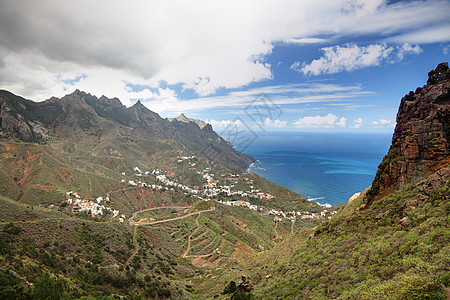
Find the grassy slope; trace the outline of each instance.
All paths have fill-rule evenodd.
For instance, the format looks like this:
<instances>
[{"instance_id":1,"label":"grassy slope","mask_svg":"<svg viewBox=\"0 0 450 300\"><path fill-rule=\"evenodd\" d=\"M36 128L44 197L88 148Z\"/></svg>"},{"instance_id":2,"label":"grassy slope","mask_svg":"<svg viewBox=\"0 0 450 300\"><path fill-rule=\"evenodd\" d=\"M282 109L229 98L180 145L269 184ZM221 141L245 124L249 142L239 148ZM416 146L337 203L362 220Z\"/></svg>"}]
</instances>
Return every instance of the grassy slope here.
<instances>
[{"instance_id":1,"label":"grassy slope","mask_svg":"<svg viewBox=\"0 0 450 300\"><path fill-rule=\"evenodd\" d=\"M447 168L445 173L435 174L414 185L407 186L375 203L370 209L359 210L363 197L355 200L332 219L318 227L315 231L302 230L283 243L261 255L245 270L227 272L214 280L225 284L232 280L237 281L242 273L248 274L256 285L255 294L262 298L296 299L300 298L321 299L446 299L444 287L450 284L449 261L450 255L449 205L450 193L449 172ZM209 286L211 281L200 283L202 287ZM215 294L199 288L210 296ZM313 231L315 236L310 240L309 236Z\"/></svg>"},{"instance_id":2,"label":"grassy slope","mask_svg":"<svg viewBox=\"0 0 450 300\"><path fill-rule=\"evenodd\" d=\"M121 178L128 179L135 165L144 170L157 168L173 171L183 183L202 185L202 181L192 180L193 173L209 167L218 177L230 171L220 166L198 158L195 172L186 162L178 163L177 155L190 155L173 142L155 141L149 144L112 137L101 140L92 135L83 146L67 139L63 145L56 142L42 145L38 144L17 142L0 142L0 223L0 236L1 246L0 275L7 269L12 270L20 282L26 285L47 271L55 278L61 278L69 294L76 296L102 294L141 295L145 297L166 296L170 293L173 298L191 298L193 289L185 280L201 278L215 268L241 268L261 252L271 248L279 241L291 235L291 223L278 224L275 231L272 217L259 215L245 208L218 205L215 211L201 214L196 221L195 216L171 223L138 227L137 232L138 251L125 270L126 261L135 249L132 239L132 227L115 223L98 223L88 220L82 220L59 211L58 204L66 199L65 192L71 190L77 191L84 198L91 199L128 186L120 183ZM111 194L111 206L128 215L136 210L161 204L192 204L192 198L187 199L180 191L163 192L137 188ZM262 204L272 208L290 208L294 202L300 204L297 209L304 209L302 197L253 174L247 174L255 180L255 187L277 196L275 202ZM1 231L10 221L24 230L13 237ZM191 240L191 246L184 259L182 255L186 252L188 236ZM293 226L294 231L303 223L299 220ZM317 207L305 202L307 207L314 211ZM50 204L57 206L53 209L42 208ZM125 178L121 172L127 173Z\"/></svg>"},{"instance_id":3,"label":"grassy slope","mask_svg":"<svg viewBox=\"0 0 450 300\"><path fill-rule=\"evenodd\" d=\"M23 204L0 195L0 209L1 213L0 218L0 222L23 221L28 221L45 218L68 218L68 216L53 209L49 209Z\"/></svg>"},{"instance_id":4,"label":"grassy slope","mask_svg":"<svg viewBox=\"0 0 450 300\"><path fill-rule=\"evenodd\" d=\"M194 272L188 263L176 262L176 257L158 246L156 242L150 239L140 241L140 259L131 261L130 265L125 268L125 263L134 250L132 229L128 226L116 223L100 223L84 220L57 218L58 216L44 215L40 218L12 224L22 230L19 234L7 234L8 223L0 224L0 274L5 274L6 270L11 270L22 283L34 282L36 278L46 272L50 273L52 277L61 279L64 283L66 292L73 297L78 297L90 295L112 295L116 294L133 296L139 294L147 298L151 298L164 295L170 295L175 298L191 298L184 283L179 281L175 277L184 277Z\"/></svg>"},{"instance_id":5,"label":"grassy slope","mask_svg":"<svg viewBox=\"0 0 450 300\"><path fill-rule=\"evenodd\" d=\"M320 206L319 206L314 202L306 200L304 197L286 188L271 182L268 180L258 175L253 173L249 173L242 176L254 180L254 185L264 192L275 196L275 199L265 200L261 201L261 204L271 208L278 209L285 211L304 211L317 212L321 210Z\"/></svg>"},{"instance_id":6,"label":"grassy slope","mask_svg":"<svg viewBox=\"0 0 450 300\"><path fill-rule=\"evenodd\" d=\"M239 268L246 264L260 252L273 247L275 234L271 217L259 215L247 209L216 204L216 210L184 219L163 224L137 227L136 241L139 250L127 267L125 263L135 249L133 238L133 227L118 223L96 222L68 217L57 211L35 207L16 202L10 199L0 198L0 206L4 223L0 224L0 248L1 252L0 273L12 270L22 282L32 282L44 272L48 272L54 277L63 280L68 293L76 297L87 295L113 294L130 295L140 294L146 297L154 297L158 294L165 295L170 292L172 298L191 298L192 287L186 282L204 276L208 270L218 268ZM12 223L23 230L18 234L8 235L3 231L17 216L20 221ZM191 247L185 258L181 257L186 250L189 235L191 239ZM279 228L279 232L284 236L289 236L288 228Z\"/></svg>"}]
</instances>

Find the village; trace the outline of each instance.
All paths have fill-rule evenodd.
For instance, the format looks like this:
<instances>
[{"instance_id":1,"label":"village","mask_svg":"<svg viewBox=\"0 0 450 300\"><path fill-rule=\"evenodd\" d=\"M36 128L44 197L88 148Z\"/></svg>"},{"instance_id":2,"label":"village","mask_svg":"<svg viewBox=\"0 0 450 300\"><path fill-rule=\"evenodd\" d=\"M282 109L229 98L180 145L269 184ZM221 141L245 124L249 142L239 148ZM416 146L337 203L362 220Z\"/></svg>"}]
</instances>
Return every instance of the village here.
<instances>
[{"instance_id":1,"label":"village","mask_svg":"<svg viewBox=\"0 0 450 300\"><path fill-rule=\"evenodd\" d=\"M236 189L234 184L225 185L221 185L219 180L215 179L215 174L210 172L210 168L206 168L201 171L196 171L196 173L204 184L200 187L190 187L184 184L178 182L173 173L159 169L155 169L151 171L143 171L137 166L133 168L134 173L126 178L127 174L123 172L120 174L125 177L119 181L129 187L144 188L149 188L154 190L171 191L179 190L183 191L185 195L189 195L202 201L213 200L224 205L244 207L264 215L269 215L273 216L275 222L279 222L288 221L295 222L296 218L313 220L316 219L330 219L335 212L324 209L319 213L313 213L305 211L293 211L285 212L256 205L251 203L251 199L267 200L274 199L273 195L266 193L255 188L253 180L238 174L223 174L220 176L232 180L235 184L240 181L248 185L248 190L242 190ZM89 200L83 199L75 192L71 191L66 193L68 198L66 203L72 206L72 213L78 213L85 212L89 214L93 217L103 216L105 214L111 215L110 221L115 220L122 222L126 219L125 215L113 209L108 206L110 201L109 195L97 197L95 200ZM179 156L177 159L179 163L185 161L189 163L191 170L195 169L196 163L190 161L196 156ZM149 184L146 179L153 177L154 184ZM223 198L233 198L229 200L223 200Z\"/></svg>"},{"instance_id":2,"label":"village","mask_svg":"<svg viewBox=\"0 0 450 300\"><path fill-rule=\"evenodd\" d=\"M72 213L78 213L85 212L89 214L93 217L99 216L103 216L105 214L111 214L110 220L114 220L119 215L118 221L124 223L125 217L122 213L119 217L120 212L104 205L110 202L109 195L104 198L100 196L95 199L95 201L83 199L79 196L77 192L70 191L66 193L67 198L67 204L72 205Z\"/></svg>"}]
</instances>

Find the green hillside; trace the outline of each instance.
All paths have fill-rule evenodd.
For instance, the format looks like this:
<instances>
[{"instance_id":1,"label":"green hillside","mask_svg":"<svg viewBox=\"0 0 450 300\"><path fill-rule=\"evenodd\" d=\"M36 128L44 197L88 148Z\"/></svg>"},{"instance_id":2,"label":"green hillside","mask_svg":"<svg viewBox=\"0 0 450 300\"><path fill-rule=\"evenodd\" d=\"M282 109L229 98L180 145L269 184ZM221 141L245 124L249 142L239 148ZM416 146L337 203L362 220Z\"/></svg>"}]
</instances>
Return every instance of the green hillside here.
<instances>
[{"instance_id":1,"label":"green hillside","mask_svg":"<svg viewBox=\"0 0 450 300\"><path fill-rule=\"evenodd\" d=\"M428 177L379 200L369 209L359 210L365 196L362 195L330 220L311 230L303 229L282 243L257 257L248 267L234 272L224 271L215 280L223 283L223 287L232 280L237 282L242 273L250 276L255 286L254 296L264 299L447 299L445 288L450 285L450 231L449 227L450 197L450 168L447 167ZM199 291L208 293L210 297L219 294L220 289L208 290L213 283L207 280L198 283L201 287Z\"/></svg>"}]
</instances>

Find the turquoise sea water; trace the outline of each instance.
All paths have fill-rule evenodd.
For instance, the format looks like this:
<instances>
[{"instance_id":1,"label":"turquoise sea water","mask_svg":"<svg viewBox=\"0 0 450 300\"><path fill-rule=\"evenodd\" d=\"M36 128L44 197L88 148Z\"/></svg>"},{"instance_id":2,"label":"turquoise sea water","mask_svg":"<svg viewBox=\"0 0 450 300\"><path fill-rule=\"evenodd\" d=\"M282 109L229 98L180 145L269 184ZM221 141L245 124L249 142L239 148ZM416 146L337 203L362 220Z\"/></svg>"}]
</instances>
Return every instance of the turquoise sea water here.
<instances>
[{"instance_id":1,"label":"turquoise sea water","mask_svg":"<svg viewBox=\"0 0 450 300\"><path fill-rule=\"evenodd\" d=\"M379 164L389 148L391 141L392 134L368 133L363 134L343 133L265 133L258 135L254 142L240 150L256 159L256 163L250 167L250 171L256 173L269 180L292 190L307 198L315 201L323 205L334 205L344 203L355 193L363 190L371 184Z\"/></svg>"}]
</instances>

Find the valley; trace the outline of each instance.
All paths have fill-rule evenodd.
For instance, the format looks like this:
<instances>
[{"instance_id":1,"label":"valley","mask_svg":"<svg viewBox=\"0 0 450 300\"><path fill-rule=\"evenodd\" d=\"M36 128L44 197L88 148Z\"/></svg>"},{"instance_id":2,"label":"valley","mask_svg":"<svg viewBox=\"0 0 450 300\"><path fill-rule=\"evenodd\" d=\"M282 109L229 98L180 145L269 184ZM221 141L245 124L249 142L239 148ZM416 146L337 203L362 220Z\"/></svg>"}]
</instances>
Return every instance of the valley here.
<instances>
[{"instance_id":1,"label":"valley","mask_svg":"<svg viewBox=\"0 0 450 300\"><path fill-rule=\"evenodd\" d=\"M35 294L42 284L68 299L237 299L394 299L446 299L449 282L449 192L450 181L449 161L450 71L444 62L431 72L428 84L402 98L391 148L380 164L372 185L349 200L348 204L326 209L296 193L252 173L245 173L253 159L235 149L213 131L211 125L183 116L166 120L138 103L128 109L118 99L98 98L78 90L60 99L52 98L42 102L27 100L6 91L0 91L0 299L36 299Z\"/></svg>"}]
</instances>

